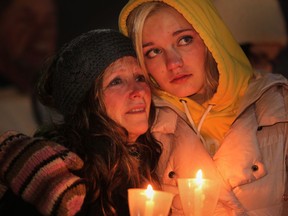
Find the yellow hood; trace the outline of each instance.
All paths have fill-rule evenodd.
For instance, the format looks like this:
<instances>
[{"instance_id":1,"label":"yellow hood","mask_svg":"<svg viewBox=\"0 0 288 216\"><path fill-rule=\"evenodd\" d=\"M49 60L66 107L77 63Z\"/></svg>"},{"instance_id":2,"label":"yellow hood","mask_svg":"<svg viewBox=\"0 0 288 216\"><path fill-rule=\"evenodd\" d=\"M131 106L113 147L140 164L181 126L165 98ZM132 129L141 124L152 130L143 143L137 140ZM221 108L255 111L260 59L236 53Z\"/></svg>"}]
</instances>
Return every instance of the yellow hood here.
<instances>
[{"instance_id":1,"label":"yellow hood","mask_svg":"<svg viewBox=\"0 0 288 216\"><path fill-rule=\"evenodd\" d=\"M240 98L243 96L247 88L249 81L253 75L253 71L249 62L242 50L222 20L213 4L211 0L163 0L166 4L170 5L179 11L192 25L199 34L210 51L218 65L219 75L219 85L217 91L208 103L200 105L190 99L185 98L192 117L196 125L198 124L209 103L214 105L202 126L202 133L211 135L212 130L212 137L218 140L222 140L230 125L235 120ZM126 20L129 14L134 8L143 3L152 1L154 0L130 0L120 13L119 22L120 31L127 35ZM178 101L180 99L166 93L161 97L183 110L183 105Z\"/></svg>"}]
</instances>

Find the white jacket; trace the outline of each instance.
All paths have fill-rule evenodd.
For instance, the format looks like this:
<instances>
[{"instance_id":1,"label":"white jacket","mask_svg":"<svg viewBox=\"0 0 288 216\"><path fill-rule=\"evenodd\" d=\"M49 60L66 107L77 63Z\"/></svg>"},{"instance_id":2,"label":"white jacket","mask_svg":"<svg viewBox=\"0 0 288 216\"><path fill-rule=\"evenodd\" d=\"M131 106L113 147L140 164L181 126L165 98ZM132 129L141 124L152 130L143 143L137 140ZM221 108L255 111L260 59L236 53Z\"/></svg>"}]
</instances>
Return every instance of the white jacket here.
<instances>
[{"instance_id":1,"label":"white jacket","mask_svg":"<svg viewBox=\"0 0 288 216\"><path fill-rule=\"evenodd\" d=\"M213 215L272 215L281 215L282 207L284 203L283 196L285 192L286 172L285 158L287 154L288 114L288 86L287 81L281 75L263 74L257 73L254 81L250 84L246 94L248 96L243 98L237 117L215 155L212 158L205 149L200 139L196 134L187 117L184 113L171 104L160 98L154 96L154 102L157 108L157 114L154 126L152 130L157 139L163 144L163 153L161 157L158 172L165 190L171 191L178 194L177 182L177 178L194 177L198 169L203 169L204 177L211 178L217 178L213 168L216 166L225 183L227 191L230 188L233 195L226 193L215 194L211 199L217 199L220 195L220 200ZM177 200L173 202L174 215L182 215L176 208L181 208ZM216 208L212 204L210 208Z\"/></svg>"}]
</instances>

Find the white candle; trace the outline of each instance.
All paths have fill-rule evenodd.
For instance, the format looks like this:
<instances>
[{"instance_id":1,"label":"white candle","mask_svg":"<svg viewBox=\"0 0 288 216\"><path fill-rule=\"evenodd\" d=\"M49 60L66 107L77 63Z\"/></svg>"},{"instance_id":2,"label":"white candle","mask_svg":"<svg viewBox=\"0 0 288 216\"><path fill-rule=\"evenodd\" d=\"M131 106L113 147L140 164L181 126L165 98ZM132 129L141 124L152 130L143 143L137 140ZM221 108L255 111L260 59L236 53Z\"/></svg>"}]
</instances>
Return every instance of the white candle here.
<instances>
[{"instance_id":1,"label":"white candle","mask_svg":"<svg viewBox=\"0 0 288 216\"><path fill-rule=\"evenodd\" d=\"M153 199L154 195L154 191L151 185L149 184L146 191L145 192L147 199L145 203L145 210L144 215L147 216L151 216L153 215L154 205L154 201Z\"/></svg>"},{"instance_id":2,"label":"white candle","mask_svg":"<svg viewBox=\"0 0 288 216\"><path fill-rule=\"evenodd\" d=\"M168 216L174 195L175 194L163 191L153 190L152 186L148 185L147 189L133 188L128 189L128 197L129 211L131 216Z\"/></svg>"},{"instance_id":3,"label":"white candle","mask_svg":"<svg viewBox=\"0 0 288 216\"><path fill-rule=\"evenodd\" d=\"M201 216L202 214L203 203L205 196L202 190L202 187L204 183L202 176L202 171L201 169L197 171L195 182L194 197L194 216Z\"/></svg>"}]
</instances>

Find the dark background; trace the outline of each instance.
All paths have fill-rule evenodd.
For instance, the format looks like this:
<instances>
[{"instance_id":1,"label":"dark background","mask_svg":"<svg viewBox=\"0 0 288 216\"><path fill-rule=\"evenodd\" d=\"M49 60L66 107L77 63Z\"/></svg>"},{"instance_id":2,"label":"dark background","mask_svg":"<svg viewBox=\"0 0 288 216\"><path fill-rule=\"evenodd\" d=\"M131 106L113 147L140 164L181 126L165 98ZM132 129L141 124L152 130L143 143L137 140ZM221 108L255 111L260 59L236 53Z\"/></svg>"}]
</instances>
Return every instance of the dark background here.
<instances>
[{"instance_id":1,"label":"dark background","mask_svg":"<svg viewBox=\"0 0 288 216\"><path fill-rule=\"evenodd\" d=\"M111 28L118 29L118 17L120 12L122 8L129 0L58 0L59 8L59 30L58 45L60 46L64 43L70 40L81 33L96 28Z\"/></svg>"}]
</instances>

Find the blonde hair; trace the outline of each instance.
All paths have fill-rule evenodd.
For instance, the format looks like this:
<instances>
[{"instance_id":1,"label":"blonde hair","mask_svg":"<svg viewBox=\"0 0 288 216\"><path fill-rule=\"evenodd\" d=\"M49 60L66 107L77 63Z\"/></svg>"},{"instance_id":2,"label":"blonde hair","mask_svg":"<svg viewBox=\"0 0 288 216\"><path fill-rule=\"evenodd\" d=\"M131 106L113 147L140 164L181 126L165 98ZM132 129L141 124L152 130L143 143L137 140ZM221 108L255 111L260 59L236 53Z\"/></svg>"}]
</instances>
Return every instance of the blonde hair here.
<instances>
[{"instance_id":1,"label":"blonde hair","mask_svg":"<svg viewBox=\"0 0 288 216\"><path fill-rule=\"evenodd\" d=\"M128 36L132 39L139 61L140 65L143 69L151 84L152 90L159 89L159 87L157 83L149 73L145 65L144 60L142 42L143 28L145 20L153 14L158 11L158 9L166 7L172 7L162 2L147 2L140 5L133 10L129 15L126 22L128 32ZM207 48L205 64L205 68L207 72L205 81L206 83L206 93L203 99L205 101L211 98L217 90L219 78L219 74L218 70L217 65L210 51Z\"/></svg>"}]
</instances>

